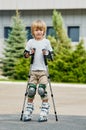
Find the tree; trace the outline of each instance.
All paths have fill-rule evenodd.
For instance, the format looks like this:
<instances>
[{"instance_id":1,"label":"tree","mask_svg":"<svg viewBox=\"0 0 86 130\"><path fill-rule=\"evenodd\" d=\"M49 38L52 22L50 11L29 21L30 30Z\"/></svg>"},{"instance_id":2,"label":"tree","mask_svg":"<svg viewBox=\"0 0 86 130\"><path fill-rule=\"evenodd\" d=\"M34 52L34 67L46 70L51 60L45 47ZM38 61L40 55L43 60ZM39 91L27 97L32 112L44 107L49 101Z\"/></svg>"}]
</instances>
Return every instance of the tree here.
<instances>
[{"instance_id":1,"label":"tree","mask_svg":"<svg viewBox=\"0 0 86 130\"><path fill-rule=\"evenodd\" d=\"M57 45L57 49L55 49L56 51L56 53L66 53L67 50L68 52L71 48L71 41L68 37L65 29L63 25L65 25L63 23L63 19L60 12L59 12L55 10L54 9L52 18L53 24L53 28L55 29L56 35L55 37L49 37L49 39L50 39L54 49L55 48L56 48Z\"/></svg>"},{"instance_id":2,"label":"tree","mask_svg":"<svg viewBox=\"0 0 86 130\"><path fill-rule=\"evenodd\" d=\"M86 51L84 47L84 42L82 39L76 46L76 47L71 56L71 66L72 70L71 71L73 75L72 80L72 81L82 83L86 83Z\"/></svg>"},{"instance_id":3,"label":"tree","mask_svg":"<svg viewBox=\"0 0 86 130\"><path fill-rule=\"evenodd\" d=\"M9 34L9 36L7 40L5 42L4 56L3 63L3 69L2 67L3 71L3 75L6 76L10 77L11 78L15 78L16 75L15 70L16 63L20 60L19 59L23 57L23 54L26 41L26 33L24 25L20 17L20 15L17 9L16 14L16 16L13 16L12 19L12 30Z\"/></svg>"},{"instance_id":4,"label":"tree","mask_svg":"<svg viewBox=\"0 0 86 130\"><path fill-rule=\"evenodd\" d=\"M53 63L50 62L49 65L50 68L54 68L52 69L50 69L50 74L53 81L56 81L61 82L62 80L62 76L65 75L67 70L66 69L66 68L68 65L67 59L68 60L71 53L72 52L71 47L71 42L69 38L68 37L63 25L63 20L60 12L59 12L55 10L54 9L52 18L53 22L53 26L55 30L56 34L56 36L54 37L48 36L50 37L48 37L51 42L52 45L54 49L54 54L55 54Z\"/></svg>"},{"instance_id":5,"label":"tree","mask_svg":"<svg viewBox=\"0 0 86 130\"><path fill-rule=\"evenodd\" d=\"M84 47L84 41L82 40L79 42L75 48L76 49L72 49L71 44L71 42L69 38L68 37L63 25L63 20L61 14L55 10L53 12L53 25L56 32L56 36L54 37L49 36L48 38L49 38L54 49L55 54L54 58L55 57L53 62L49 62L50 74L52 81L59 82L64 82L81 83L86 83L86 77L85 79L86 75L86 51Z\"/></svg>"}]
</instances>

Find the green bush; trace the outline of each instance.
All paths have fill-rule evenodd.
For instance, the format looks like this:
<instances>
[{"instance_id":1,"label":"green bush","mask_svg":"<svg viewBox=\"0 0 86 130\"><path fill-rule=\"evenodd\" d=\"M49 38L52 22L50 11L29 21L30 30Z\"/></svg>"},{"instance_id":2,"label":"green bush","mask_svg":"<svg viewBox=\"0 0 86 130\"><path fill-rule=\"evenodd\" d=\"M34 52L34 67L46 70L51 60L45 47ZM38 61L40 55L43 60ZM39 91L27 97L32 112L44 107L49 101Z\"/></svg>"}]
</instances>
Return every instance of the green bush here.
<instances>
[{"instance_id":1,"label":"green bush","mask_svg":"<svg viewBox=\"0 0 86 130\"><path fill-rule=\"evenodd\" d=\"M79 83L86 83L86 51L83 45L84 45L83 41L81 40L79 44L76 46L75 50L74 50L67 54L68 53L59 53L59 54L55 56L55 58L53 62L49 62L49 70L51 78L52 81L59 82L64 82Z\"/></svg>"},{"instance_id":2,"label":"green bush","mask_svg":"<svg viewBox=\"0 0 86 130\"><path fill-rule=\"evenodd\" d=\"M15 70L15 72L13 76L14 79L19 80L26 80L28 78L29 74L29 69L30 63L28 59L23 58L19 59L16 63L14 70L15 68L14 72Z\"/></svg>"}]
</instances>

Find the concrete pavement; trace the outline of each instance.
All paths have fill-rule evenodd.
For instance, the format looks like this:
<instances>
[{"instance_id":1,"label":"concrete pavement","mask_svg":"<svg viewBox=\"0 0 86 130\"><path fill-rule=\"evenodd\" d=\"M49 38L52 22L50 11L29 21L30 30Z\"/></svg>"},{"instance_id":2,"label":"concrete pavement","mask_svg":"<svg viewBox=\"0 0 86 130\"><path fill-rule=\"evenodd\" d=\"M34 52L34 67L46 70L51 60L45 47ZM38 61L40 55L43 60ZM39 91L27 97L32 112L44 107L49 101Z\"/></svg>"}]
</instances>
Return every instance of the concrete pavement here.
<instances>
[{"instance_id":1,"label":"concrete pavement","mask_svg":"<svg viewBox=\"0 0 86 130\"><path fill-rule=\"evenodd\" d=\"M57 123L55 120L54 115L49 115L49 119L48 122L41 123L37 122L38 115L33 115L33 120L29 122L24 122L19 120L20 115L16 114L18 115L14 114L9 114L5 115L0 115L0 130L86 130L86 116L80 116L64 115L59 115L58 117L59 121Z\"/></svg>"},{"instance_id":2,"label":"concrete pavement","mask_svg":"<svg viewBox=\"0 0 86 130\"><path fill-rule=\"evenodd\" d=\"M55 121L55 117L54 115L52 102L49 88L48 86L48 90L50 107L50 113L48 122L43 123L39 123L37 122L40 110L39 108L41 104L41 102L40 98L37 93L34 103L35 109L33 115L32 121L30 122L26 122L20 121L20 117L23 103L24 97L24 95L26 88L27 83L23 82L22 83L8 82L0 82L0 130L28 130L26 129L33 130L74 130L86 130L86 85L68 84L52 84L52 89L53 91L56 108L59 121L57 122ZM75 85L75 87L73 86Z\"/></svg>"}]
</instances>

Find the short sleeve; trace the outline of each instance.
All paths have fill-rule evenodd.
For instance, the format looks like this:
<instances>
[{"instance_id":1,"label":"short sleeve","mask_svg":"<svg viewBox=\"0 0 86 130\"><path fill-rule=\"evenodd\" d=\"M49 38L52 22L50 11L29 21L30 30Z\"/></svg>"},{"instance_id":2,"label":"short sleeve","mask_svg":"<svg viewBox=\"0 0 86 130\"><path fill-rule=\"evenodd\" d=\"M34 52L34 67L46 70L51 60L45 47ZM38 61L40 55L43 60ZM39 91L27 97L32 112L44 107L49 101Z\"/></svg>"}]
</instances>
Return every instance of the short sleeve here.
<instances>
[{"instance_id":1,"label":"short sleeve","mask_svg":"<svg viewBox=\"0 0 86 130\"><path fill-rule=\"evenodd\" d=\"M26 44L25 50L30 51L30 47L31 49L30 44L30 39Z\"/></svg>"},{"instance_id":2,"label":"short sleeve","mask_svg":"<svg viewBox=\"0 0 86 130\"><path fill-rule=\"evenodd\" d=\"M47 40L47 44L48 42L47 47L47 51L48 49L51 53L53 50L51 44L49 40Z\"/></svg>"}]
</instances>

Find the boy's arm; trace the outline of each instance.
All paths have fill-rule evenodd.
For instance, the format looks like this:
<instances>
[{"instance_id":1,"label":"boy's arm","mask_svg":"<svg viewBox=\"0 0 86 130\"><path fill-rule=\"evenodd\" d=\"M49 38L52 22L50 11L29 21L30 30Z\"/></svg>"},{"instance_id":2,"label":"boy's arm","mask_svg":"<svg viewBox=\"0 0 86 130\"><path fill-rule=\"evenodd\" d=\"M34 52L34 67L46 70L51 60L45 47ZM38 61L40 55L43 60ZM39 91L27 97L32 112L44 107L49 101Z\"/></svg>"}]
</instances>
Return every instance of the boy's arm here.
<instances>
[{"instance_id":1,"label":"boy's arm","mask_svg":"<svg viewBox=\"0 0 86 130\"><path fill-rule=\"evenodd\" d=\"M24 57L27 58L30 56L30 40L29 40L26 45L24 52Z\"/></svg>"},{"instance_id":2,"label":"boy's arm","mask_svg":"<svg viewBox=\"0 0 86 130\"><path fill-rule=\"evenodd\" d=\"M48 41L48 45L47 50L48 48L48 53L47 58L52 61L53 61L53 55L54 55L52 47L50 41Z\"/></svg>"}]
</instances>

